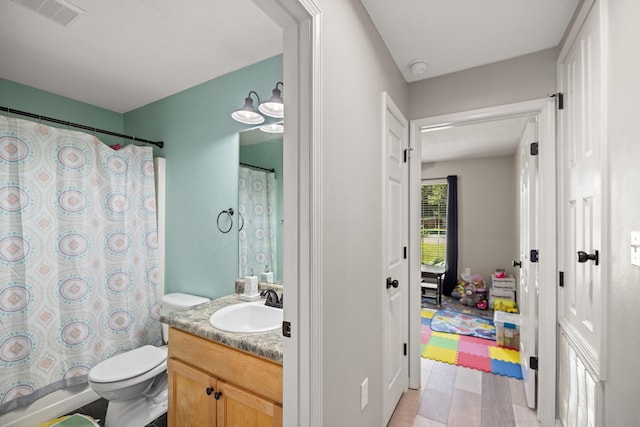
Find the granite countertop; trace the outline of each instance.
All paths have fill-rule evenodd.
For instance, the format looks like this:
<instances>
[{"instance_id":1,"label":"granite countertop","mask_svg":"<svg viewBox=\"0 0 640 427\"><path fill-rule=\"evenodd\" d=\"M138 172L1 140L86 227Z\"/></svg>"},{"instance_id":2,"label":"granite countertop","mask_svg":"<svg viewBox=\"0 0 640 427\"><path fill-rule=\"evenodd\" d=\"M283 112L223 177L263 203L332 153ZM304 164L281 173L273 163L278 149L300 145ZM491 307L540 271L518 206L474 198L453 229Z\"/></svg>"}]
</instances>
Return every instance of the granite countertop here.
<instances>
[{"instance_id":1,"label":"granite countertop","mask_svg":"<svg viewBox=\"0 0 640 427\"><path fill-rule=\"evenodd\" d=\"M280 329L259 333L232 333L223 331L213 327L209 323L210 316L216 311L224 307L235 304L245 302L240 299L238 294L234 294L216 299L191 308L161 315L160 320L168 325L197 336L271 360L282 365L283 355L283 349L282 334Z\"/></svg>"}]
</instances>

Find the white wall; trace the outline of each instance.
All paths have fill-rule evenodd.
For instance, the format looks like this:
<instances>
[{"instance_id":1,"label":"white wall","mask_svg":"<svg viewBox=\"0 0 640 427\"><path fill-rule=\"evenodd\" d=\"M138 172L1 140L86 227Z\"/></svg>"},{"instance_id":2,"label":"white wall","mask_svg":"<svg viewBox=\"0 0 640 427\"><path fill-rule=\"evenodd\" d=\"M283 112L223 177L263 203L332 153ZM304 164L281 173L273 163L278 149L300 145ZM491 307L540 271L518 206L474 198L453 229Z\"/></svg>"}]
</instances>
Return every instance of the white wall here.
<instances>
[{"instance_id":1,"label":"white wall","mask_svg":"<svg viewBox=\"0 0 640 427\"><path fill-rule=\"evenodd\" d=\"M637 22L640 15L640 3L636 0L608 0L609 12L609 24L607 82L609 94L607 105L608 136L607 134L610 182L603 195L610 198L610 232L608 236L611 254L604 254L603 263L609 263L612 277L604 284L608 300L608 324L605 333L608 339L604 401L604 426L623 426L640 425L640 406L638 402L638 389L640 382L640 371L637 367L640 353L640 341L638 337L638 326L640 322L640 267L630 265L630 230L640 231L640 129L638 125L638 115L640 111L640 57L636 54L640 49L640 27Z\"/></svg>"},{"instance_id":2,"label":"white wall","mask_svg":"<svg viewBox=\"0 0 640 427\"><path fill-rule=\"evenodd\" d=\"M517 213L514 202L519 176L514 174L515 155L459 160L422 164L422 179L442 178L451 175L458 175L458 224L459 230L458 277L468 266L473 274L481 274L487 284L490 280L490 275L497 268L505 268L508 274L516 274L510 262L518 257L517 243L518 231Z\"/></svg>"},{"instance_id":3,"label":"white wall","mask_svg":"<svg viewBox=\"0 0 640 427\"><path fill-rule=\"evenodd\" d=\"M315 0L322 12L322 112L323 118L321 147L323 167L322 193L323 297L323 426L378 426L382 425L381 291L383 284L380 276L382 259L380 230L382 206L381 145L382 92L387 91L401 110L407 112L408 95L406 84L359 0ZM360 411L360 385L365 378L369 378L369 405Z\"/></svg>"}]
</instances>

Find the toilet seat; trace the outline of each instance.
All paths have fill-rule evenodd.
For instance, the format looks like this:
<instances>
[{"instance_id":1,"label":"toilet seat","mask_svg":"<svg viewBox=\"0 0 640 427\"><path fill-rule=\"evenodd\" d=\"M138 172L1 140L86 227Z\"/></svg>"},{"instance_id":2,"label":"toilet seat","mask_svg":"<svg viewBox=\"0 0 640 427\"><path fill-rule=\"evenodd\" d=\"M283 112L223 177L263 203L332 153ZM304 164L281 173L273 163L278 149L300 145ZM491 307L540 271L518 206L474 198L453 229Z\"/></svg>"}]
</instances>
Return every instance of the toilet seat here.
<instances>
[{"instance_id":1,"label":"toilet seat","mask_svg":"<svg viewBox=\"0 0 640 427\"><path fill-rule=\"evenodd\" d=\"M166 367L167 351L166 347L159 348L151 345L146 345L124 353L123 353L105 360L99 363L90 370L88 380L94 383L111 383L134 378L153 370L163 363Z\"/></svg>"}]
</instances>

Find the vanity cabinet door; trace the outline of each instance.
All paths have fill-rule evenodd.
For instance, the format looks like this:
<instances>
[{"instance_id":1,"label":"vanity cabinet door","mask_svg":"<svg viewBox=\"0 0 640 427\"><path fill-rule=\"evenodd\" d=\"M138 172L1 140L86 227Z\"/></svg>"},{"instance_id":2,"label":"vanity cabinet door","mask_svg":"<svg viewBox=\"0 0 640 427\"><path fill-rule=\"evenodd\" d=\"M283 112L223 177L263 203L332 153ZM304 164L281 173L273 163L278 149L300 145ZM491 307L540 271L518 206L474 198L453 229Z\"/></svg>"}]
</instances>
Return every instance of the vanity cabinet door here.
<instances>
[{"instance_id":1,"label":"vanity cabinet door","mask_svg":"<svg viewBox=\"0 0 640 427\"><path fill-rule=\"evenodd\" d=\"M168 397L169 401L168 416L168 427L214 427L216 423L216 406L215 392L217 392L216 379L201 371L193 368L174 359L168 359Z\"/></svg>"},{"instance_id":2,"label":"vanity cabinet door","mask_svg":"<svg viewBox=\"0 0 640 427\"><path fill-rule=\"evenodd\" d=\"M218 401L217 412L217 425L227 427L282 427L282 406L254 394L241 389L231 384L218 380L218 390L222 393Z\"/></svg>"}]
</instances>

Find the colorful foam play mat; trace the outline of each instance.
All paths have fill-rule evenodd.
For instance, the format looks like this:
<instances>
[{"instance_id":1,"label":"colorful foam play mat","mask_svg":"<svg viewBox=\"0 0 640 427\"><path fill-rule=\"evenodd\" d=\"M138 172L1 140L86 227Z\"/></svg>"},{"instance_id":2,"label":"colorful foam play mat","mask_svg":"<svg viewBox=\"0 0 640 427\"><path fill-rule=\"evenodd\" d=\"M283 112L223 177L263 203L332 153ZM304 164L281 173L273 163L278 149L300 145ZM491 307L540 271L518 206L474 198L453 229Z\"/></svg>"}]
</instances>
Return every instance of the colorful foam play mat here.
<instances>
[{"instance_id":1,"label":"colorful foam play mat","mask_svg":"<svg viewBox=\"0 0 640 427\"><path fill-rule=\"evenodd\" d=\"M463 335L479 337L496 341L496 330L492 320L473 315L446 310L438 310L431 320L430 327L432 331L442 332Z\"/></svg>"},{"instance_id":2,"label":"colorful foam play mat","mask_svg":"<svg viewBox=\"0 0 640 427\"><path fill-rule=\"evenodd\" d=\"M498 346L495 340L480 338L474 336L443 332L432 331L431 326L432 319L437 312L434 310L422 309L422 330L421 334L422 340L422 357L438 361L518 379L522 379L519 351Z\"/></svg>"}]
</instances>

